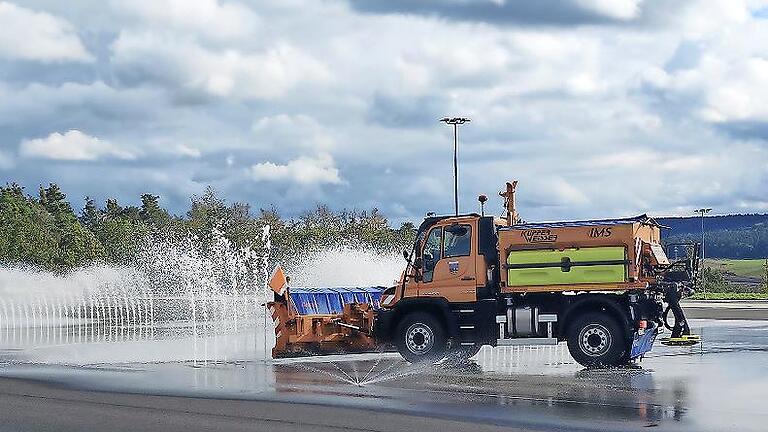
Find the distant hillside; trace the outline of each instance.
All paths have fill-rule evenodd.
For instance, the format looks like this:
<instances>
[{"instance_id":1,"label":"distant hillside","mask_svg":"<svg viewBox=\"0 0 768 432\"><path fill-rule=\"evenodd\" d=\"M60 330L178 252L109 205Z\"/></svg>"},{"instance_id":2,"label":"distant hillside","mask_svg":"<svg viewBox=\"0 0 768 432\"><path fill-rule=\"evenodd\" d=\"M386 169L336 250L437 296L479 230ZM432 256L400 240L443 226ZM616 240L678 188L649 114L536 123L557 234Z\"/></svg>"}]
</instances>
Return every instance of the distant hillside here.
<instances>
[{"instance_id":1,"label":"distant hillside","mask_svg":"<svg viewBox=\"0 0 768 432\"><path fill-rule=\"evenodd\" d=\"M768 214L746 214L742 215L726 215L706 217L705 224L706 256L714 258L747 259L757 259L768 258ZM657 218L658 223L671 228L671 230L663 230L662 235L664 241L669 243L678 242L701 241L701 218L696 216L683 217Z\"/></svg>"},{"instance_id":2,"label":"distant hillside","mask_svg":"<svg viewBox=\"0 0 768 432\"><path fill-rule=\"evenodd\" d=\"M722 231L739 230L752 228L757 225L768 226L768 214L734 214L730 215L725 215L709 216L705 217L705 231ZM689 217L671 217L655 218L659 223L672 229L669 234L674 235L697 234L701 233L701 216L691 216Z\"/></svg>"}]
</instances>

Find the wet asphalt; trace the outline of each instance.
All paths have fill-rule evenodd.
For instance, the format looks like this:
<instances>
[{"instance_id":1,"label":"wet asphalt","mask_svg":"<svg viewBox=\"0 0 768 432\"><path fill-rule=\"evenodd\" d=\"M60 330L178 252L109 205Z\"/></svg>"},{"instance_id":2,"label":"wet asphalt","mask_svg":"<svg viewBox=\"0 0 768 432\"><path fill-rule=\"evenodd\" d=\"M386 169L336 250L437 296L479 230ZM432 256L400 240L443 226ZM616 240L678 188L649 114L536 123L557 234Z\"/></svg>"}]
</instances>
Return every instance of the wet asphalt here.
<instances>
[{"instance_id":1,"label":"wet asphalt","mask_svg":"<svg viewBox=\"0 0 768 432\"><path fill-rule=\"evenodd\" d=\"M83 365L40 364L18 352L0 352L0 431L179 430L355 430L388 431L535 430L546 431L573 430L591 431L656 430L702 431L764 431L768 422L768 321L692 320L692 328L703 336L703 345L677 349L659 345L635 368L586 370L571 361L564 346L532 348L485 348L467 364L410 365L390 353L267 361L215 361L132 363L102 363Z\"/></svg>"}]
</instances>

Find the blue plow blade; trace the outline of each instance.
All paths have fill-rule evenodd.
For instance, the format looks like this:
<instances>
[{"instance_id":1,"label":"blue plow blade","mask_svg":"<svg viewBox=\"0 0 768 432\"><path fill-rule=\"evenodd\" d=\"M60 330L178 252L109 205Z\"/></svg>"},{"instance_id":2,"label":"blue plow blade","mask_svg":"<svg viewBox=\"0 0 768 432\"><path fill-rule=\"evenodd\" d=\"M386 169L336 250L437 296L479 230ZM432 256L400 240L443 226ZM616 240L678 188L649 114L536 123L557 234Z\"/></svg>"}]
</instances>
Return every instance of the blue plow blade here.
<instances>
[{"instance_id":1,"label":"blue plow blade","mask_svg":"<svg viewBox=\"0 0 768 432\"><path fill-rule=\"evenodd\" d=\"M636 332L633 341L630 356L631 360L637 358L651 351L653 344L658 334L658 327L653 327L655 328L645 330L644 334L640 335Z\"/></svg>"},{"instance_id":2,"label":"blue plow blade","mask_svg":"<svg viewBox=\"0 0 768 432\"><path fill-rule=\"evenodd\" d=\"M292 305L298 314L302 315L329 314L338 314L342 312L345 304L354 303L365 303L369 304L374 308L380 308L381 294L385 287L376 286L378 287L356 287L334 288L292 288L290 291L291 301Z\"/></svg>"}]
</instances>

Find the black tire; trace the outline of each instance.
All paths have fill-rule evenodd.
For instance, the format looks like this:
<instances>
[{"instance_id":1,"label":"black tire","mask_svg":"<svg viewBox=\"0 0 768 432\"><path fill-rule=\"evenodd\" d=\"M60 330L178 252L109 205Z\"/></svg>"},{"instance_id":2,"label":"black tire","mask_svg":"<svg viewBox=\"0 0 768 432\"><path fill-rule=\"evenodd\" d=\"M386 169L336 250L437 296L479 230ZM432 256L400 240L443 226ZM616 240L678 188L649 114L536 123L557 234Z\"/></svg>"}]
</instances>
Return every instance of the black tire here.
<instances>
[{"instance_id":1,"label":"black tire","mask_svg":"<svg viewBox=\"0 0 768 432\"><path fill-rule=\"evenodd\" d=\"M446 333L442 324L431 314L420 312L414 312L404 317L400 322L397 329L396 338L396 345L399 352L405 360L412 363L427 362L433 362L441 360L446 355L447 341Z\"/></svg>"},{"instance_id":2,"label":"black tire","mask_svg":"<svg viewBox=\"0 0 768 432\"><path fill-rule=\"evenodd\" d=\"M625 338L625 333L612 317L605 313L591 312L577 316L568 327L567 338L568 349L572 357L580 364L586 367L614 367L626 363L627 342Z\"/></svg>"}]
</instances>

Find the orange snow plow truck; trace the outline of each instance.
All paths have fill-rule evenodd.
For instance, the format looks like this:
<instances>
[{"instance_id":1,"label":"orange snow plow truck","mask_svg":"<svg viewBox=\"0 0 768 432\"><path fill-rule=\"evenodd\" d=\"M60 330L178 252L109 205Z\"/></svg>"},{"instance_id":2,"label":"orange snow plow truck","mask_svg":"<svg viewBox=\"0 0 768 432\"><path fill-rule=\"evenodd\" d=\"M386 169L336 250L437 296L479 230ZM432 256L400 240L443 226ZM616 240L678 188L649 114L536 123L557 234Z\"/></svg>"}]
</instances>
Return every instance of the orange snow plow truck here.
<instances>
[{"instance_id":1,"label":"orange snow plow truck","mask_svg":"<svg viewBox=\"0 0 768 432\"><path fill-rule=\"evenodd\" d=\"M448 356L472 357L484 346L557 344L564 340L576 362L586 366L614 366L631 362L647 353L664 327L672 333L661 342L670 345L690 345L698 342L698 336L692 335L678 300L692 293L697 278L699 245L666 245L684 256L670 261L660 242L661 225L646 215L629 218L537 223L521 223L515 209L515 181L499 194L505 199L506 218L473 214L427 217L419 227L413 247L404 253L406 264L400 279L393 287L349 288L288 288L288 279L278 267L269 284L275 292L274 301L267 304L275 324L276 344L272 352L275 358L317 353L374 351L394 347L410 362L437 361Z\"/></svg>"}]
</instances>

